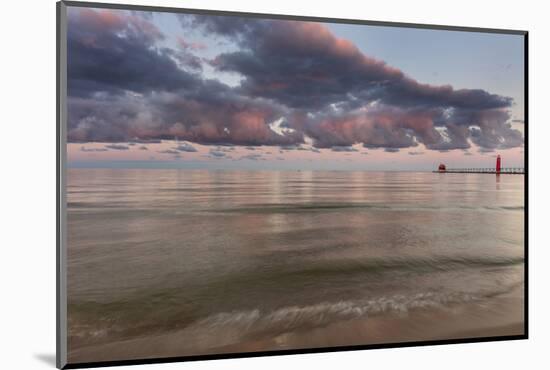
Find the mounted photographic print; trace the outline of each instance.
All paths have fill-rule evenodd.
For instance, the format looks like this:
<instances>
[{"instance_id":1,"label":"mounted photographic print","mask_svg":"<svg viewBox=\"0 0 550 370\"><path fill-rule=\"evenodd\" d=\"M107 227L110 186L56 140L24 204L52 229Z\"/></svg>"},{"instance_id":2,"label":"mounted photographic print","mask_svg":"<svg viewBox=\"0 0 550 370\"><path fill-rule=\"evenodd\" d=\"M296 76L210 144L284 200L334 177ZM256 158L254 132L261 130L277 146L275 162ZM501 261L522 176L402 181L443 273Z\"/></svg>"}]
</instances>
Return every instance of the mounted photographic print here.
<instances>
[{"instance_id":1,"label":"mounted photographic print","mask_svg":"<svg viewBox=\"0 0 550 370\"><path fill-rule=\"evenodd\" d=\"M527 221L526 217L527 149L527 31L483 29L91 3L61 2L58 8L58 366L62 368L269 355L527 338Z\"/></svg>"}]
</instances>

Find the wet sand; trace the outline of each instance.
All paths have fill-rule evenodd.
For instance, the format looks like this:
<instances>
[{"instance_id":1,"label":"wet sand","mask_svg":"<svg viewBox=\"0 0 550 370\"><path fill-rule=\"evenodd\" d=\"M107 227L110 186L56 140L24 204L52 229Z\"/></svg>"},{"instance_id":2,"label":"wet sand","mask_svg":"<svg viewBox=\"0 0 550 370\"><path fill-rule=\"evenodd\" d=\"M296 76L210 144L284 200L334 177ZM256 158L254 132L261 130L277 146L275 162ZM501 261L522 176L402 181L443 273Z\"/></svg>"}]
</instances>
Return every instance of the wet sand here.
<instances>
[{"instance_id":1,"label":"wet sand","mask_svg":"<svg viewBox=\"0 0 550 370\"><path fill-rule=\"evenodd\" d=\"M268 351L362 345L386 344L451 339L469 339L505 336L519 336L524 334L523 297L500 297L489 302L478 302L437 309L419 309L400 314L385 315L344 321L309 330L283 333L275 336L253 338L243 341L239 339L239 333L224 333L216 332L201 336L192 337L184 330L161 335L146 337L77 349L68 354L70 363L187 356L211 354ZM210 343L210 348L205 349L205 342Z\"/></svg>"}]
</instances>

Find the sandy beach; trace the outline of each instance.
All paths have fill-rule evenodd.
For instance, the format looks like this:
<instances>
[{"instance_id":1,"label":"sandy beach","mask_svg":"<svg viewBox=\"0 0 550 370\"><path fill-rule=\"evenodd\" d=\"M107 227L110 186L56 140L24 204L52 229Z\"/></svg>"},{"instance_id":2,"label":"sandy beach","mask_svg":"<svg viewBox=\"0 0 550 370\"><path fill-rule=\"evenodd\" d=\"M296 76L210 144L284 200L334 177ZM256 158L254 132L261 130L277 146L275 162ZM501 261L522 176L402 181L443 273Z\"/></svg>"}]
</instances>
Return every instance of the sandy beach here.
<instances>
[{"instance_id":1,"label":"sandy beach","mask_svg":"<svg viewBox=\"0 0 550 370\"><path fill-rule=\"evenodd\" d=\"M184 330L156 336L152 336L77 349L68 354L70 362L108 361L124 359L154 358L230 353L286 350L361 345L370 345L452 339L469 339L505 336L520 336L524 334L523 294L520 288L490 301L475 302L436 309L418 309L394 315L374 316L366 318L343 321L312 329L281 333L275 336L258 337L241 340L239 333L223 332L217 331L200 335ZM210 347L205 349L207 341Z\"/></svg>"}]
</instances>

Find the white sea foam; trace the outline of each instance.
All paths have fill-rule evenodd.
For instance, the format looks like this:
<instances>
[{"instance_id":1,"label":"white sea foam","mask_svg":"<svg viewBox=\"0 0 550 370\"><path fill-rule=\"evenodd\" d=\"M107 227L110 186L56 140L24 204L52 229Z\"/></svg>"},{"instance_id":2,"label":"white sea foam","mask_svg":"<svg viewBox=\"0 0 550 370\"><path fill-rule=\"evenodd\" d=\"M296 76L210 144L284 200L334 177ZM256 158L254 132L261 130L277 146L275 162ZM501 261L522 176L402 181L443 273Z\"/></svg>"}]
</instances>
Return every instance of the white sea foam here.
<instances>
[{"instance_id":1,"label":"white sea foam","mask_svg":"<svg viewBox=\"0 0 550 370\"><path fill-rule=\"evenodd\" d=\"M288 331L321 327L334 322L359 318L365 318L384 313L393 313L402 316L412 309L441 308L454 304L479 300L483 297L465 293L419 293L412 295L396 295L388 297L380 297L372 299L355 301L325 302L313 305L285 307L270 311L263 311L259 309L219 313L197 321L189 328L228 329L237 329L244 334L250 334L268 331L281 333Z\"/></svg>"}]
</instances>

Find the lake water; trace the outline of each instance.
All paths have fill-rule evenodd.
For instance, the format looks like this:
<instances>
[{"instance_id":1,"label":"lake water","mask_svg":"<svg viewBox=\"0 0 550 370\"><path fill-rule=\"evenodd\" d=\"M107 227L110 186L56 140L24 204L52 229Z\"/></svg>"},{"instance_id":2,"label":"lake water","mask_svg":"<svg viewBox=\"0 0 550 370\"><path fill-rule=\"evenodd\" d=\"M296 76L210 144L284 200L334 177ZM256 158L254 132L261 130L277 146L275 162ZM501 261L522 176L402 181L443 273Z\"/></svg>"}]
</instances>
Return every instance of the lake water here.
<instances>
[{"instance_id":1,"label":"lake water","mask_svg":"<svg viewBox=\"0 0 550 370\"><path fill-rule=\"evenodd\" d=\"M524 244L524 177L519 175L449 174L399 172L218 171L174 170L69 169L68 174L68 288L69 358L72 362L186 355L194 354L356 344L457 337L461 327L473 330L467 336L491 336L491 329L523 323Z\"/></svg>"}]
</instances>

